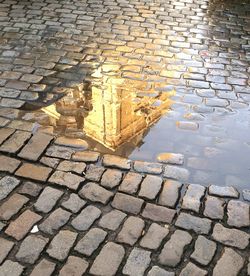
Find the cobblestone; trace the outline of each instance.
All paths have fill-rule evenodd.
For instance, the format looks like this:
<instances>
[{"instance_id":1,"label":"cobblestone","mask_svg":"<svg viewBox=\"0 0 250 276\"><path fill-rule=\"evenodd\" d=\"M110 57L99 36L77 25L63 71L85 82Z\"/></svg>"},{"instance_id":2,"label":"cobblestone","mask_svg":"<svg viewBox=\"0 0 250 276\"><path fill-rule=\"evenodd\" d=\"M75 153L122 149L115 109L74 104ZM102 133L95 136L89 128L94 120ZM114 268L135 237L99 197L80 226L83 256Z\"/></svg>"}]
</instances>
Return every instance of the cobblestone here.
<instances>
[{"instance_id":1,"label":"cobblestone","mask_svg":"<svg viewBox=\"0 0 250 276\"><path fill-rule=\"evenodd\" d=\"M111 230L115 230L119 227L122 222L126 217L127 215L124 213L118 210L112 210L112 211L104 215L99 222L99 225L104 228Z\"/></svg>"},{"instance_id":2,"label":"cobblestone","mask_svg":"<svg viewBox=\"0 0 250 276\"><path fill-rule=\"evenodd\" d=\"M5 259L13 247L14 245L15 244L11 241L7 240L3 238L0 238L1 245L0 250L0 266Z\"/></svg>"},{"instance_id":3,"label":"cobblestone","mask_svg":"<svg viewBox=\"0 0 250 276\"><path fill-rule=\"evenodd\" d=\"M122 169L129 170L131 166L131 164L130 160L125 159L118 156L110 155L104 155L103 160L103 165L108 167L112 167Z\"/></svg>"},{"instance_id":4,"label":"cobblestone","mask_svg":"<svg viewBox=\"0 0 250 276\"><path fill-rule=\"evenodd\" d=\"M217 196L226 197L238 198L239 194L237 190L233 187L228 187L230 186L225 187L215 186L216 185L211 185L209 188L209 194Z\"/></svg>"},{"instance_id":5,"label":"cobblestone","mask_svg":"<svg viewBox=\"0 0 250 276\"><path fill-rule=\"evenodd\" d=\"M22 273L24 269L24 266L20 265L19 263L11 261L12 260L6 260L0 268L0 275L4 275L3 276L7 275L20 276Z\"/></svg>"},{"instance_id":6,"label":"cobblestone","mask_svg":"<svg viewBox=\"0 0 250 276\"><path fill-rule=\"evenodd\" d=\"M204 276L208 274L207 271L204 270L199 268L199 267L194 264L190 262L191 263L188 263L182 271L181 270L180 276L186 276L190 275L195 276Z\"/></svg>"},{"instance_id":7,"label":"cobblestone","mask_svg":"<svg viewBox=\"0 0 250 276\"><path fill-rule=\"evenodd\" d=\"M34 197L38 196L40 193L42 189L43 188L39 185L35 183L31 182L28 181L23 184L19 190L20 195L21 194L28 195Z\"/></svg>"},{"instance_id":8,"label":"cobblestone","mask_svg":"<svg viewBox=\"0 0 250 276\"><path fill-rule=\"evenodd\" d=\"M18 168L21 163L20 161L13 158L12 158L5 156L0 156L0 165L1 163L0 171L12 173Z\"/></svg>"},{"instance_id":9,"label":"cobblestone","mask_svg":"<svg viewBox=\"0 0 250 276\"><path fill-rule=\"evenodd\" d=\"M101 185L104 187L111 189L119 185L120 182L122 178L122 172L118 170L108 169L109 170L105 171L102 177L101 181Z\"/></svg>"},{"instance_id":10,"label":"cobblestone","mask_svg":"<svg viewBox=\"0 0 250 276\"><path fill-rule=\"evenodd\" d=\"M205 203L204 215L212 219L223 219L224 215L224 210L225 204L224 200L216 197L208 196L207 197Z\"/></svg>"},{"instance_id":11,"label":"cobblestone","mask_svg":"<svg viewBox=\"0 0 250 276\"><path fill-rule=\"evenodd\" d=\"M78 211L79 211L86 205L86 201L81 199L77 194L72 193L68 199L62 203L62 206L68 210L74 213L78 213Z\"/></svg>"},{"instance_id":12,"label":"cobblestone","mask_svg":"<svg viewBox=\"0 0 250 276\"><path fill-rule=\"evenodd\" d=\"M57 169L60 171L68 172L72 172L82 175L86 167L86 164L82 162L75 162L64 160L58 165Z\"/></svg>"},{"instance_id":13,"label":"cobblestone","mask_svg":"<svg viewBox=\"0 0 250 276\"><path fill-rule=\"evenodd\" d=\"M33 276L41 276L48 275L48 276L52 275L55 269L56 264L53 263L45 259L42 259L35 267L31 273L30 275Z\"/></svg>"},{"instance_id":14,"label":"cobblestone","mask_svg":"<svg viewBox=\"0 0 250 276\"><path fill-rule=\"evenodd\" d=\"M69 257L66 263L60 271L59 274L61 276L79 276L83 275L86 271L88 267L88 263L83 259L75 256L69 256Z\"/></svg>"},{"instance_id":15,"label":"cobblestone","mask_svg":"<svg viewBox=\"0 0 250 276\"><path fill-rule=\"evenodd\" d=\"M87 170L86 175L85 174L86 178L86 179L97 182L100 181L101 178L105 170L105 168L104 167L100 167L93 164L91 164Z\"/></svg>"},{"instance_id":16,"label":"cobblestone","mask_svg":"<svg viewBox=\"0 0 250 276\"><path fill-rule=\"evenodd\" d=\"M232 200L231 199L228 203L227 208L227 213L228 219L227 221L228 225L238 227L245 227L250 226L250 209L249 205L240 201Z\"/></svg>"},{"instance_id":17,"label":"cobblestone","mask_svg":"<svg viewBox=\"0 0 250 276\"><path fill-rule=\"evenodd\" d=\"M186 192L183 198L182 205L182 209L187 209L198 213L200 208L201 200L201 199L204 195L205 191L205 187L195 184L190 184L188 187Z\"/></svg>"},{"instance_id":18,"label":"cobblestone","mask_svg":"<svg viewBox=\"0 0 250 276\"><path fill-rule=\"evenodd\" d=\"M140 188L139 196L142 197L149 199L155 199L161 188L162 184L162 179L159 177L151 175L147 175L143 181L141 185L141 190Z\"/></svg>"},{"instance_id":19,"label":"cobblestone","mask_svg":"<svg viewBox=\"0 0 250 276\"><path fill-rule=\"evenodd\" d=\"M131 194L135 194L138 191L139 187L140 184L142 180L142 176L140 174L132 172L128 172L130 173L127 173L122 182L120 186L119 185L119 190L123 192Z\"/></svg>"},{"instance_id":20,"label":"cobblestone","mask_svg":"<svg viewBox=\"0 0 250 276\"><path fill-rule=\"evenodd\" d=\"M164 177L171 178L175 179L179 181L188 181L189 176L190 174L188 170L186 169L175 166L167 165L165 168L164 173Z\"/></svg>"},{"instance_id":21,"label":"cobblestone","mask_svg":"<svg viewBox=\"0 0 250 276\"><path fill-rule=\"evenodd\" d=\"M148 276L173 276L176 274L173 272L169 272L157 266L153 266L151 270L149 271Z\"/></svg>"},{"instance_id":22,"label":"cobblestone","mask_svg":"<svg viewBox=\"0 0 250 276\"><path fill-rule=\"evenodd\" d=\"M158 163L152 163L140 161L135 161L134 163L134 167L135 171L139 172L140 173L144 173L157 174L161 174L162 170L162 165Z\"/></svg>"},{"instance_id":23,"label":"cobblestone","mask_svg":"<svg viewBox=\"0 0 250 276\"><path fill-rule=\"evenodd\" d=\"M175 210L160 206L154 205L156 204L147 203L145 208L143 211L142 216L145 218L151 219L153 221L160 222L171 223L176 213L176 211Z\"/></svg>"},{"instance_id":24,"label":"cobblestone","mask_svg":"<svg viewBox=\"0 0 250 276\"><path fill-rule=\"evenodd\" d=\"M81 152L75 152L77 153L73 154L72 159L75 161L92 162L97 162L99 158L100 154L96 152L88 151L85 151Z\"/></svg>"},{"instance_id":25,"label":"cobblestone","mask_svg":"<svg viewBox=\"0 0 250 276\"><path fill-rule=\"evenodd\" d=\"M163 188L161 193L159 197L159 204L170 207L175 207L177 203L182 185L180 182L173 180L166 180L163 185Z\"/></svg>"}]
</instances>

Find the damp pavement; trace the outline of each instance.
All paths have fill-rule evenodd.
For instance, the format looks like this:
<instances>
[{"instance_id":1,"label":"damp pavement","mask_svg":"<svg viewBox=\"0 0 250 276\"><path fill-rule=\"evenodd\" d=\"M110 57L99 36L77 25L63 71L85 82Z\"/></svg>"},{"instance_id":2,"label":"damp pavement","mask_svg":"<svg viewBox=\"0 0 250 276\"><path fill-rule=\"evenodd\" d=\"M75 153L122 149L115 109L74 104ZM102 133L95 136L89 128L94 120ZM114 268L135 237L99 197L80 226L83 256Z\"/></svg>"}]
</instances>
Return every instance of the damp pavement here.
<instances>
[{"instance_id":1,"label":"damp pavement","mask_svg":"<svg viewBox=\"0 0 250 276\"><path fill-rule=\"evenodd\" d=\"M250 233L249 142L249 68L250 6L248 1L203 1L199 0L159 1L95 1L20 1L0 0L0 246L0 276L33 275L186 275L250 275L249 243Z\"/></svg>"}]
</instances>

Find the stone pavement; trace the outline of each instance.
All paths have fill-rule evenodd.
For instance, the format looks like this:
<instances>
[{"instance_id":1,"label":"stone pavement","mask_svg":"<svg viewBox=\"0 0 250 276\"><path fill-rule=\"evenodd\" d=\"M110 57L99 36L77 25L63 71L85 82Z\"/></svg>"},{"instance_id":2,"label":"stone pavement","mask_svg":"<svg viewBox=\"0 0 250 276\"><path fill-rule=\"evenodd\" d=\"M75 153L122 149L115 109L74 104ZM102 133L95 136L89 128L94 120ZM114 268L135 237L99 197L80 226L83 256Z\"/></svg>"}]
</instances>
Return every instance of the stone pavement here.
<instances>
[{"instance_id":1,"label":"stone pavement","mask_svg":"<svg viewBox=\"0 0 250 276\"><path fill-rule=\"evenodd\" d=\"M169 165L139 161L133 161L113 155L100 156L97 152L83 150L81 144L67 138L57 138L39 131L32 135L30 132L8 128L2 128L0 134L0 212L0 276L33 275L152 275L217 275L250 275L250 207L248 203L240 200L240 194L235 188L211 185L207 188L197 184L184 184L167 176L171 172Z\"/></svg>"}]
</instances>

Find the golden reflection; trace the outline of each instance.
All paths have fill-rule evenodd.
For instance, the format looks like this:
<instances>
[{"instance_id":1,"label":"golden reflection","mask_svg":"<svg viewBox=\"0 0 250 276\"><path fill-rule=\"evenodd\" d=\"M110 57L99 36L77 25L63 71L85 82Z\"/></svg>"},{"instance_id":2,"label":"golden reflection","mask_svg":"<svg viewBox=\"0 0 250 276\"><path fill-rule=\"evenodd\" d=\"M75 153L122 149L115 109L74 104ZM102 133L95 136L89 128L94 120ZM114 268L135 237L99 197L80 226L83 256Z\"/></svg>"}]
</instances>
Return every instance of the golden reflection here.
<instances>
[{"instance_id":1,"label":"golden reflection","mask_svg":"<svg viewBox=\"0 0 250 276\"><path fill-rule=\"evenodd\" d=\"M133 140L137 144L142 140L144 132L162 116L170 107L172 103L171 96L175 95L175 91L161 92L157 92L152 89L149 82L129 79L107 75L102 72L107 72L107 65L103 65L103 69L99 67L92 75L94 79L89 92L72 92L52 106L46 107L42 109L46 113L61 122L60 126L64 121L66 129L75 126L82 129L85 135L100 143L110 150L114 151L124 143ZM109 64L108 72L112 69Z\"/></svg>"}]
</instances>

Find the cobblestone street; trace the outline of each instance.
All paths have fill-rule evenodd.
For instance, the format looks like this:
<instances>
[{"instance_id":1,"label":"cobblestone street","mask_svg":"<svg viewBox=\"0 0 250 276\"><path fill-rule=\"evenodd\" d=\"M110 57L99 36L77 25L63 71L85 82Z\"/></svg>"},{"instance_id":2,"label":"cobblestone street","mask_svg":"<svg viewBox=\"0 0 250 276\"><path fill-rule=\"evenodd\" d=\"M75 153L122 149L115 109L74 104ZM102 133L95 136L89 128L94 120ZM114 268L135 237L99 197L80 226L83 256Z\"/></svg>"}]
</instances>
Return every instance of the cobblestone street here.
<instances>
[{"instance_id":1,"label":"cobblestone street","mask_svg":"<svg viewBox=\"0 0 250 276\"><path fill-rule=\"evenodd\" d=\"M0 0L0 276L99 275L200 276L204 275L225 276L250 275L250 171L249 70L250 48L250 4L248 0L66 0L44 0L38 1Z\"/></svg>"}]
</instances>

